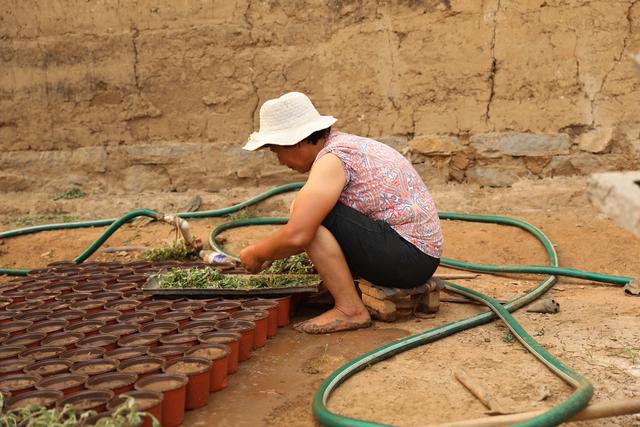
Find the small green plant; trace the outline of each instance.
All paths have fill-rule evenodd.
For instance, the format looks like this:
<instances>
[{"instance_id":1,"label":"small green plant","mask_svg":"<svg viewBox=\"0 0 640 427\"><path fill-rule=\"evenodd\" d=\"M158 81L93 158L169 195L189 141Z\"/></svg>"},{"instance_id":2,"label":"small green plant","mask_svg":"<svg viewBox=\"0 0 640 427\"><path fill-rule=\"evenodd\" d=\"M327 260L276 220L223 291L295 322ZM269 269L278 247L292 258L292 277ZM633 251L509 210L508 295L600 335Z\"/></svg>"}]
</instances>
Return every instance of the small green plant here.
<instances>
[{"instance_id":1,"label":"small green plant","mask_svg":"<svg viewBox=\"0 0 640 427\"><path fill-rule=\"evenodd\" d=\"M640 360L640 349L633 348L629 347L625 347L614 353L612 355L624 358L631 359L634 364L636 362L636 360Z\"/></svg>"},{"instance_id":2,"label":"small green plant","mask_svg":"<svg viewBox=\"0 0 640 427\"><path fill-rule=\"evenodd\" d=\"M251 276L231 275L225 275L209 267L201 269L181 269L175 268L162 277L159 287L166 289L198 288L205 289L275 288L293 286L306 286L319 279L317 275L305 275L309 277L293 277L281 275L279 278L277 275L266 276L256 275Z\"/></svg>"},{"instance_id":3,"label":"small green plant","mask_svg":"<svg viewBox=\"0 0 640 427\"><path fill-rule=\"evenodd\" d=\"M10 225L18 227L25 227L42 224L49 223L64 223L77 221L79 219L77 217L69 215L41 215L39 216L21 216L9 222Z\"/></svg>"},{"instance_id":4,"label":"small green plant","mask_svg":"<svg viewBox=\"0 0 640 427\"><path fill-rule=\"evenodd\" d=\"M255 208L249 207L232 213L226 216L230 220L237 220L250 218L258 216L257 215Z\"/></svg>"},{"instance_id":5,"label":"small green plant","mask_svg":"<svg viewBox=\"0 0 640 427\"><path fill-rule=\"evenodd\" d=\"M505 334L502 338L502 340L503 342L511 344L512 343L515 341L515 336L511 333L513 332L509 331L505 333Z\"/></svg>"},{"instance_id":6,"label":"small green plant","mask_svg":"<svg viewBox=\"0 0 640 427\"><path fill-rule=\"evenodd\" d=\"M286 258L274 261L270 267L262 271L261 274L306 274L311 272L314 267L306 253L303 253Z\"/></svg>"},{"instance_id":7,"label":"small green plant","mask_svg":"<svg viewBox=\"0 0 640 427\"><path fill-rule=\"evenodd\" d=\"M79 188L73 187L63 192L52 195L51 198L53 200L67 200L86 197L86 193Z\"/></svg>"},{"instance_id":8,"label":"small green plant","mask_svg":"<svg viewBox=\"0 0 640 427\"><path fill-rule=\"evenodd\" d=\"M31 405L27 407L0 413L0 427L74 427L84 422L97 413L94 411L86 411L78 414L73 406L65 404L64 408L57 408L49 409L40 405ZM129 397L125 403L120 406L111 416L101 418L97 423L93 424L97 427L129 427L141 424L143 416L151 416L153 427L160 427L160 423L151 415L145 412L137 411L134 399ZM4 406L4 397L0 392L0 408Z\"/></svg>"},{"instance_id":9,"label":"small green plant","mask_svg":"<svg viewBox=\"0 0 640 427\"><path fill-rule=\"evenodd\" d=\"M184 241L176 241L161 247L149 250L142 253L139 258L143 260L150 261L182 260L187 260L195 258L197 254L186 245Z\"/></svg>"}]
</instances>

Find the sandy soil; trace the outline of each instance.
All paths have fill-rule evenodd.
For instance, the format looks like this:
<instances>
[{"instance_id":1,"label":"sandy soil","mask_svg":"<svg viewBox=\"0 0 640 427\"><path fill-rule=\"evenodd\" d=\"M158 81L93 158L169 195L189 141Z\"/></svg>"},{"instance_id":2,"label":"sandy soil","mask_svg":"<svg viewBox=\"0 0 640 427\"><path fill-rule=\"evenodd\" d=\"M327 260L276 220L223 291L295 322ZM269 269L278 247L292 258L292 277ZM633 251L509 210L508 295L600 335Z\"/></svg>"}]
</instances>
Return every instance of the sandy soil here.
<instances>
[{"instance_id":1,"label":"sandy soil","mask_svg":"<svg viewBox=\"0 0 640 427\"><path fill-rule=\"evenodd\" d=\"M498 321L410 351L369 368L348 381L331 397L328 408L341 414L396 425L413 426L485 416L483 405L455 380L453 373L460 366L476 377L511 410L528 410L550 406L566 399L572 390L517 344L508 339L506 328ZM199 426L314 425L310 406L314 391L331 372L349 360L386 343L477 313L482 309L470 304L443 303L435 319L413 319L391 323L377 322L368 330L311 337L284 327L230 378L228 388L211 396L209 407L187 413L185 425ZM559 302L562 310L554 315L518 311L514 316L547 350L591 380L595 389L594 402L640 397L640 298L625 295L620 288L562 277L548 296ZM636 238L593 209L587 199L584 178L564 178L540 181L523 181L506 190L452 185L431 187L440 209L446 211L505 215L526 220L539 227L554 243L562 266L615 274L639 277L640 244ZM510 228L445 221L446 258L498 264L545 264L541 246L525 232ZM4 240L0 245L0 265L8 267L39 267L53 261L74 258L100 234L101 228L70 231L50 232ZM166 210L179 210L193 194L177 193L94 198L61 202L59 211L80 218L110 217L144 205ZM166 225L139 221L122 229L103 246L154 246L171 240L174 234ZM455 281L498 298L509 298L537 284L535 277L481 275L477 278ZM275 227L264 226L229 231L223 235L231 252L269 233ZM261 190L255 188L203 195L203 209L223 208ZM15 217L26 215L42 195L32 194L5 201L23 207L13 216L0 218L4 230L16 228ZM285 214L292 195L283 195L253 209L253 215L275 216ZM640 426L640 418L629 416L581 423L590 426ZM213 226L227 219L213 218L190 222L195 233L205 239ZM132 260L134 253L108 254L100 250L92 259ZM313 315L321 307L305 307L299 310L297 318Z\"/></svg>"}]
</instances>

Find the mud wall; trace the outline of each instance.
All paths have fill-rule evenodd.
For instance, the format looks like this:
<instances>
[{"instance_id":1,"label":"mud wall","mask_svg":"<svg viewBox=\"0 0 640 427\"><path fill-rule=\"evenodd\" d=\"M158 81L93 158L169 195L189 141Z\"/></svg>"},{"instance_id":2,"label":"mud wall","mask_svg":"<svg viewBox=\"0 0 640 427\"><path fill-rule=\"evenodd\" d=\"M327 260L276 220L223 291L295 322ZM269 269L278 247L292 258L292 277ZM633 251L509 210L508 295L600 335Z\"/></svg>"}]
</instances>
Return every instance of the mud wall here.
<instances>
[{"instance_id":1,"label":"mud wall","mask_svg":"<svg viewBox=\"0 0 640 427\"><path fill-rule=\"evenodd\" d=\"M519 179L640 168L640 80L635 76L629 56L640 49L640 3L636 0L417 0L372 1L140 0L129 2L110 0L1 0L0 13L0 191L59 190L71 185L120 191L201 189L214 190L243 181L280 182L297 178L264 155L243 153L239 147L257 124L260 104L291 89L307 92L322 113L336 115L339 129L381 139L409 156L426 181L466 181L495 186L509 185Z\"/></svg>"}]
</instances>

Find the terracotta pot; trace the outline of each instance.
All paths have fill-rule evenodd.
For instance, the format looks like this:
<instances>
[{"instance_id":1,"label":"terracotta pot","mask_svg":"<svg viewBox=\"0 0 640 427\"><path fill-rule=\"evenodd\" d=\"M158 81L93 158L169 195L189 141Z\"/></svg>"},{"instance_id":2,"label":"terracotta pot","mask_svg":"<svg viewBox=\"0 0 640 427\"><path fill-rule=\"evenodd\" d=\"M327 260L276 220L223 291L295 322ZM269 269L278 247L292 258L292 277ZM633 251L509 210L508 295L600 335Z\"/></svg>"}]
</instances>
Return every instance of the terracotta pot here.
<instances>
[{"instance_id":1,"label":"terracotta pot","mask_svg":"<svg viewBox=\"0 0 640 427\"><path fill-rule=\"evenodd\" d=\"M137 374L139 378L155 374L161 373L163 365L166 361L164 357L154 356L142 356L140 357L132 358L121 362L118 370L121 372L132 373Z\"/></svg>"},{"instance_id":2,"label":"terracotta pot","mask_svg":"<svg viewBox=\"0 0 640 427\"><path fill-rule=\"evenodd\" d=\"M105 374L110 372L114 372L118 369L119 361L117 360L105 358L99 358L90 360L74 362L71 368L71 372L78 374L82 374L90 376L90 377Z\"/></svg>"},{"instance_id":3,"label":"terracotta pot","mask_svg":"<svg viewBox=\"0 0 640 427\"><path fill-rule=\"evenodd\" d=\"M105 349L100 347L98 348L78 348L66 351L60 354L60 358L68 360L72 362L91 360L103 357L105 353Z\"/></svg>"},{"instance_id":4,"label":"terracotta pot","mask_svg":"<svg viewBox=\"0 0 640 427\"><path fill-rule=\"evenodd\" d=\"M94 281L98 281L103 282L107 285L111 284L116 283L118 276L114 274L106 273L101 274L93 275L92 278Z\"/></svg>"},{"instance_id":5,"label":"terracotta pot","mask_svg":"<svg viewBox=\"0 0 640 427\"><path fill-rule=\"evenodd\" d=\"M183 356L170 361L166 362L163 369L165 373L188 375L189 380L187 385L186 398L186 410L193 409L202 407L208 404L210 388L211 361L202 357Z\"/></svg>"},{"instance_id":6,"label":"terracotta pot","mask_svg":"<svg viewBox=\"0 0 640 427\"><path fill-rule=\"evenodd\" d=\"M98 334L97 335L86 337L78 342L76 345L78 348L91 347L91 348L100 347L104 348L106 352L113 350L117 348L117 342L120 338L116 335Z\"/></svg>"},{"instance_id":7,"label":"terracotta pot","mask_svg":"<svg viewBox=\"0 0 640 427\"><path fill-rule=\"evenodd\" d=\"M26 320L13 320L0 325L0 332L7 332L11 336L16 336L24 333L28 327L32 326L34 322ZM9 316L13 316L10 313Z\"/></svg>"},{"instance_id":8,"label":"terracotta pot","mask_svg":"<svg viewBox=\"0 0 640 427\"><path fill-rule=\"evenodd\" d=\"M118 311L114 310L103 310L98 312L84 316L84 320L99 320L105 322L106 325L113 324L117 323L117 319L122 313Z\"/></svg>"},{"instance_id":9,"label":"terracotta pot","mask_svg":"<svg viewBox=\"0 0 640 427\"><path fill-rule=\"evenodd\" d=\"M65 329L65 331L70 332L80 332L85 334L85 337L95 336L101 328L105 326L105 322L98 320L83 320L73 324L68 325Z\"/></svg>"},{"instance_id":10,"label":"terracotta pot","mask_svg":"<svg viewBox=\"0 0 640 427\"><path fill-rule=\"evenodd\" d=\"M93 390L99 389L102 390L112 390L116 396L133 389L134 385L138 378L137 374L118 372L111 372L92 377L86 380L86 388Z\"/></svg>"},{"instance_id":11,"label":"terracotta pot","mask_svg":"<svg viewBox=\"0 0 640 427\"><path fill-rule=\"evenodd\" d=\"M104 291L107 286L106 282L91 280L93 281L88 281L77 285L72 287L73 291L78 292L84 292L93 293L100 292Z\"/></svg>"},{"instance_id":12,"label":"terracotta pot","mask_svg":"<svg viewBox=\"0 0 640 427\"><path fill-rule=\"evenodd\" d=\"M138 310L150 311L157 314L162 314L168 312L172 305L172 301L162 300L156 300L152 301L149 301L141 304L138 308Z\"/></svg>"},{"instance_id":13,"label":"terracotta pot","mask_svg":"<svg viewBox=\"0 0 640 427\"><path fill-rule=\"evenodd\" d=\"M42 292L44 287L50 283L47 281L35 281L33 282L21 285L18 289L22 291L33 293L35 291L40 291ZM29 297L24 299L29 300Z\"/></svg>"},{"instance_id":14,"label":"terracotta pot","mask_svg":"<svg viewBox=\"0 0 640 427\"><path fill-rule=\"evenodd\" d=\"M2 377L10 375L23 373L23 369L27 366L34 362L30 359L9 358L7 359L0 360L0 377Z\"/></svg>"},{"instance_id":15,"label":"terracotta pot","mask_svg":"<svg viewBox=\"0 0 640 427\"><path fill-rule=\"evenodd\" d=\"M175 334L167 335L162 336L158 341L163 345L187 345L189 346L197 344L198 337L194 334L180 333Z\"/></svg>"},{"instance_id":16,"label":"terracotta pot","mask_svg":"<svg viewBox=\"0 0 640 427\"><path fill-rule=\"evenodd\" d=\"M270 298L267 300L277 302L279 306L278 309L278 327L283 327L289 325L291 306L291 294L286 296L277 298Z\"/></svg>"},{"instance_id":17,"label":"terracotta pot","mask_svg":"<svg viewBox=\"0 0 640 427\"><path fill-rule=\"evenodd\" d=\"M15 320L26 320L34 322L38 322L43 321L48 319L48 317L51 313L46 310L33 310L25 312L17 313L13 316Z\"/></svg>"},{"instance_id":18,"label":"terracotta pot","mask_svg":"<svg viewBox=\"0 0 640 427\"><path fill-rule=\"evenodd\" d=\"M56 300L43 304L40 308L45 311L49 311L51 313L57 312L68 309L68 303L61 301Z\"/></svg>"},{"instance_id":19,"label":"terracotta pot","mask_svg":"<svg viewBox=\"0 0 640 427\"><path fill-rule=\"evenodd\" d=\"M145 284L149 277L145 274L134 274L132 275L122 276L117 279L118 282L135 283L139 285Z\"/></svg>"},{"instance_id":20,"label":"terracotta pot","mask_svg":"<svg viewBox=\"0 0 640 427\"><path fill-rule=\"evenodd\" d=\"M125 264L127 268L130 268L136 270L136 269L147 268L151 266L152 266L152 262L148 261L138 260L140 261L133 261L126 264Z\"/></svg>"},{"instance_id":21,"label":"terracotta pot","mask_svg":"<svg viewBox=\"0 0 640 427\"><path fill-rule=\"evenodd\" d=\"M199 342L202 344L224 344L229 348L230 352L228 359L228 367L227 374L233 374L237 372L239 359L239 341L241 337L241 333L231 332L216 331L199 336Z\"/></svg>"},{"instance_id":22,"label":"terracotta pot","mask_svg":"<svg viewBox=\"0 0 640 427\"><path fill-rule=\"evenodd\" d=\"M20 302L14 302L6 306L5 310L9 312L16 313L27 311L34 310L41 306L43 303L39 301L33 301L28 300Z\"/></svg>"},{"instance_id":23,"label":"terracotta pot","mask_svg":"<svg viewBox=\"0 0 640 427\"><path fill-rule=\"evenodd\" d=\"M112 291L105 291L103 292L99 292L94 294L93 298L105 299L109 302L117 300L122 299L124 296L122 292Z\"/></svg>"},{"instance_id":24,"label":"terracotta pot","mask_svg":"<svg viewBox=\"0 0 640 427\"><path fill-rule=\"evenodd\" d=\"M114 394L111 390L83 390L60 398L56 401L56 405L58 408L62 408L66 405L71 405L80 413L91 410L97 412L101 412L105 410L108 402L113 398Z\"/></svg>"},{"instance_id":25,"label":"terracotta pot","mask_svg":"<svg viewBox=\"0 0 640 427\"><path fill-rule=\"evenodd\" d=\"M11 337L6 340L3 345L10 346L16 346L14 345L23 346L26 348L34 348L39 346L41 340L45 338L48 335L44 333L26 333L21 335Z\"/></svg>"},{"instance_id":26,"label":"terracotta pot","mask_svg":"<svg viewBox=\"0 0 640 427\"><path fill-rule=\"evenodd\" d=\"M0 344L4 342L5 341L10 337L10 334L7 332L0 332Z\"/></svg>"},{"instance_id":27,"label":"terracotta pot","mask_svg":"<svg viewBox=\"0 0 640 427\"><path fill-rule=\"evenodd\" d=\"M242 307L247 310L260 310L265 311L269 314L268 320L267 337L270 338L275 336L277 332L279 315L279 305L276 301L260 300L254 300L243 303Z\"/></svg>"},{"instance_id":28,"label":"terracotta pot","mask_svg":"<svg viewBox=\"0 0 640 427\"><path fill-rule=\"evenodd\" d=\"M140 390L126 392L126 395L122 395L115 397L107 404L107 408L115 411L121 404L125 403L128 397L133 398L134 400L134 406L138 411L145 412L154 417L159 423L162 418L162 404L164 396L160 392ZM142 423L139 427L152 427L153 425L152 417L145 416Z\"/></svg>"},{"instance_id":29,"label":"terracotta pot","mask_svg":"<svg viewBox=\"0 0 640 427\"><path fill-rule=\"evenodd\" d=\"M256 326L254 336L254 342L253 344L254 348L262 348L266 343L268 328L268 323L269 315L266 311L248 310L241 310L231 315L232 319L246 320L253 321Z\"/></svg>"},{"instance_id":30,"label":"terracotta pot","mask_svg":"<svg viewBox=\"0 0 640 427\"><path fill-rule=\"evenodd\" d=\"M119 299L113 300L108 302L104 304L104 308L108 310L115 310L119 311L124 314L124 313L128 313L133 311L137 307L141 304L139 301L132 299Z\"/></svg>"},{"instance_id":31,"label":"terracotta pot","mask_svg":"<svg viewBox=\"0 0 640 427\"><path fill-rule=\"evenodd\" d=\"M155 313L151 312L143 311L135 311L123 314L117 320L122 323L127 323L144 324L153 321L155 317Z\"/></svg>"},{"instance_id":32,"label":"terracotta pot","mask_svg":"<svg viewBox=\"0 0 640 427\"><path fill-rule=\"evenodd\" d=\"M124 296L129 299L133 299L138 301L142 303L152 300L152 295L141 290L130 290L124 292Z\"/></svg>"},{"instance_id":33,"label":"terracotta pot","mask_svg":"<svg viewBox=\"0 0 640 427\"><path fill-rule=\"evenodd\" d=\"M76 323L80 321L83 317L87 315L86 311L80 310L62 310L57 312L53 313L48 317L51 319L62 319L66 320L70 323Z\"/></svg>"},{"instance_id":34,"label":"terracotta pot","mask_svg":"<svg viewBox=\"0 0 640 427\"><path fill-rule=\"evenodd\" d=\"M166 313L160 314L156 316L156 320L168 320L175 321L182 325L190 321L190 317L194 314L190 311L171 311Z\"/></svg>"},{"instance_id":35,"label":"terracotta pot","mask_svg":"<svg viewBox=\"0 0 640 427\"><path fill-rule=\"evenodd\" d=\"M3 283L0 283L0 294L4 294L5 292L9 292L13 290L23 285L21 284L26 282L21 282L13 280L12 281Z\"/></svg>"},{"instance_id":36,"label":"terracotta pot","mask_svg":"<svg viewBox=\"0 0 640 427\"><path fill-rule=\"evenodd\" d=\"M174 302L172 306L172 310L177 311L192 311L193 313L197 313L203 311L206 304L206 301L188 300L186 301L180 301Z\"/></svg>"},{"instance_id":37,"label":"terracotta pot","mask_svg":"<svg viewBox=\"0 0 640 427\"><path fill-rule=\"evenodd\" d=\"M114 268L109 270L110 273L118 276L119 277L134 274L134 272L133 268L121 266L122 267Z\"/></svg>"},{"instance_id":38,"label":"terracotta pot","mask_svg":"<svg viewBox=\"0 0 640 427\"><path fill-rule=\"evenodd\" d=\"M40 375L34 374L27 374L19 373L21 374L8 375L0 378L0 389L2 392L7 391L13 396L17 396L30 391L35 390L35 384L39 382L41 379Z\"/></svg>"},{"instance_id":39,"label":"terracotta pot","mask_svg":"<svg viewBox=\"0 0 640 427\"><path fill-rule=\"evenodd\" d=\"M36 384L36 388L40 390L60 390L65 396L84 389L84 384L89 376L85 375L66 373L62 374L54 375L42 379Z\"/></svg>"},{"instance_id":40,"label":"terracotta pot","mask_svg":"<svg viewBox=\"0 0 640 427\"><path fill-rule=\"evenodd\" d=\"M120 338L128 336L138 332L138 325L131 323L117 323L104 326L99 330L100 333L118 336Z\"/></svg>"},{"instance_id":41,"label":"terracotta pot","mask_svg":"<svg viewBox=\"0 0 640 427\"><path fill-rule=\"evenodd\" d=\"M148 346L133 346L131 347L125 347L116 349L109 352L105 354L105 358L116 359L114 360L122 361L141 356L146 355L149 348Z\"/></svg>"},{"instance_id":42,"label":"terracotta pot","mask_svg":"<svg viewBox=\"0 0 640 427\"><path fill-rule=\"evenodd\" d=\"M50 334L45 338L40 341L43 346L64 346L68 350L72 349L76 347L77 342L84 338L84 334L77 332L59 332L52 334Z\"/></svg>"},{"instance_id":43,"label":"terracotta pot","mask_svg":"<svg viewBox=\"0 0 640 427\"><path fill-rule=\"evenodd\" d=\"M164 345L149 349L147 353L151 356L160 356L164 358L168 361L180 357L184 356L184 354L190 347L186 345Z\"/></svg>"},{"instance_id":44,"label":"terracotta pot","mask_svg":"<svg viewBox=\"0 0 640 427\"><path fill-rule=\"evenodd\" d=\"M207 320L202 320L200 321L191 321L187 323L180 327L180 332L185 333L194 334L197 336L209 332L214 331L217 323L217 321Z\"/></svg>"},{"instance_id":45,"label":"terracotta pot","mask_svg":"<svg viewBox=\"0 0 640 427\"><path fill-rule=\"evenodd\" d=\"M39 346L39 347L27 349L23 350L19 355L19 358L24 359L28 359L34 361L38 361L48 359L53 359L57 357L67 349L61 346Z\"/></svg>"},{"instance_id":46,"label":"terracotta pot","mask_svg":"<svg viewBox=\"0 0 640 427\"><path fill-rule=\"evenodd\" d=\"M186 391L189 380L186 375L176 374L155 374L144 378L135 383L136 390L145 391L163 392L162 413L161 423L163 427L175 427L181 424L184 418L184 414L186 403Z\"/></svg>"},{"instance_id":47,"label":"terracotta pot","mask_svg":"<svg viewBox=\"0 0 640 427\"><path fill-rule=\"evenodd\" d=\"M11 322L15 321L14 317L13 319L13 314L5 311L1 311L3 312L0 312L0 326L4 325Z\"/></svg>"},{"instance_id":48,"label":"terracotta pot","mask_svg":"<svg viewBox=\"0 0 640 427\"><path fill-rule=\"evenodd\" d=\"M255 329L256 327L254 322L245 320L237 320L233 319L220 322L216 327L218 331L229 332L237 332L241 334L241 337L239 341L239 353L238 360L243 361L248 360L251 356L251 352L253 348Z\"/></svg>"},{"instance_id":49,"label":"terracotta pot","mask_svg":"<svg viewBox=\"0 0 640 427\"><path fill-rule=\"evenodd\" d=\"M143 345L151 347L155 347L158 345L158 341L161 335L156 333L137 333L118 339L118 346L122 347L126 347L137 346Z\"/></svg>"},{"instance_id":50,"label":"terracotta pot","mask_svg":"<svg viewBox=\"0 0 640 427\"><path fill-rule=\"evenodd\" d=\"M224 344L200 344L187 351L186 355L205 358L212 362L212 366L210 378L210 392L218 391L223 389L227 386L228 382L227 378L229 357L231 352L229 347Z\"/></svg>"},{"instance_id":51,"label":"terracotta pot","mask_svg":"<svg viewBox=\"0 0 640 427\"><path fill-rule=\"evenodd\" d=\"M26 350L26 347L22 345L18 345L8 346L4 345L0 347L0 361L3 360L17 358L22 352Z\"/></svg>"},{"instance_id":52,"label":"terracotta pot","mask_svg":"<svg viewBox=\"0 0 640 427\"><path fill-rule=\"evenodd\" d=\"M203 321L201 320L218 321L225 320L229 318L229 313L222 311L205 311L198 313L191 316L191 321Z\"/></svg>"},{"instance_id":53,"label":"terracotta pot","mask_svg":"<svg viewBox=\"0 0 640 427\"><path fill-rule=\"evenodd\" d=\"M26 331L29 332L41 332L47 334L62 331L65 327L69 325L69 322L63 319L57 320L43 320L35 323L28 327Z\"/></svg>"},{"instance_id":54,"label":"terracotta pot","mask_svg":"<svg viewBox=\"0 0 640 427\"><path fill-rule=\"evenodd\" d=\"M13 301L11 298L0 296L0 310L4 310L6 306L12 303Z\"/></svg>"},{"instance_id":55,"label":"terracotta pot","mask_svg":"<svg viewBox=\"0 0 640 427\"><path fill-rule=\"evenodd\" d=\"M67 280L65 281L60 281L54 284L47 286L48 291L49 290L56 291L63 293L71 291L73 287L78 285L78 281Z\"/></svg>"},{"instance_id":56,"label":"terracotta pot","mask_svg":"<svg viewBox=\"0 0 640 427\"><path fill-rule=\"evenodd\" d=\"M179 324L178 322L165 320L166 321L156 321L139 326L139 331L142 332L158 333L162 335L172 334L178 331Z\"/></svg>"},{"instance_id":57,"label":"terracotta pot","mask_svg":"<svg viewBox=\"0 0 640 427\"><path fill-rule=\"evenodd\" d=\"M109 284L109 289L113 291L121 292L124 294L125 292L138 289L138 285L134 283L118 283L110 285Z\"/></svg>"},{"instance_id":58,"label":"terracotta pot","mask_svg":"<svg viewBox=\"0 0 640 427\"><path fill-rule=\"evenodd\" d=\"M227 313L232 314L240 310L241 306L240 302L228 300L221 301L216 301L208 303L204 306L206 311L222 311Z\"/></svg>"},{"instance_id":59,"label":"terracotta pot","mask_svg":"<svg viewBox=\"0 0 640 427\"><path fill-rule=\"evenodd\" d=\"M62 301L72 306L74 302L79 301L86 300L92 297L93 294L86 292L72 292L68 293L64 293L55 297L57 301Z\"/></svg>"},{"instance_id":60,"label":"terracotta pot","mask_svg":"<svg viewBox=\"0 0 640 427\"><path fill-rule=\"evenodd\" d=\"M86 314L92 314L103 310L103 306L108 302L104 299L94 299L92 298L87 300L77 301L73 303L73 307L76 309L82 310L86 312Z\"/></svg>"},{"instance_id":61,"label":"terracotta pot","mask_svg":"<svg viewBox=\"0 0 640 427\"><path fill-rule=\"evenodd\" d=\"M64 395L61 391L53 390L34 390L22 394L18 396L13 396L5 401L5 408L12 410L18 410L34 404L38 404L47 408L52 408L58 399Z\"/></svg>"},{"instance_id":62,"label":"terracotta pot","mask_svg":"<svg viewBox=\"0 0 640 427\"><path fill-rule=\"evenodd\" d=\"M7 291L3 293L3 296L11 298L14 304L15 303L25 301L25 299L28 294L28 292L20 290L10 290L12 291Z\"/></svg>"},{"instance_id":63,"label":"terracotta pot","mask_svg":"<svg viewBox=\"0 0 640 427\"><path fill-rule=\"evenodd\" d=\"M23 368L23 372L31 374L36 374L43 378L46 377L70 372L70 368L72 364L69 360L59 359L45 359L31 364Z\"/></svg>"}]
</instances>

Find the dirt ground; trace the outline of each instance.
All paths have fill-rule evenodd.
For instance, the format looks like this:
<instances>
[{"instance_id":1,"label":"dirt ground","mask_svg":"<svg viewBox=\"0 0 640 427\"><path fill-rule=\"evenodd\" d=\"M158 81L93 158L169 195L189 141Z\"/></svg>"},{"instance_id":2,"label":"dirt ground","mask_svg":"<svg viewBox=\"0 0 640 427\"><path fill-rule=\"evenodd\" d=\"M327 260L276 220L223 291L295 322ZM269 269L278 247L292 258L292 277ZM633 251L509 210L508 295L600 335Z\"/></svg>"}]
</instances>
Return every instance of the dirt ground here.
<instances>
[{"instance_id":1,"label":"dirt ground","mask_svg":"<svg viewBox=\"0 0 640 427\"><path fill-rule=\"evenodd\" d=\"M513 410L530 410L552 406L567 398L572 390L508 336L507 329L499 322L493 322L396 356L363 371L342 385L328 402L330 410L344 415L393 425L418 426L485 416L483 406L452 375L457 368L463 367ZM288 327L279 329L277 336L240 366L239 372L230 378L228 389L211 395L209 407L188 413L184 425L197 426L305 426L314 425L310 404L315 390L334 369L363 353L390 342L479 312L482 308L469 304L444 303L434 319L413 319L391 323L375 322L373 327L361 331L315 336L300 334ZM626 296L619 287L561 278L547 296L560 302L561 311L554 315L518 311L514 316L534 338L555 356L585 376L595 385L594 403L640 396L640 297ZM441 211L494 214L519 218L538 226L554 243L562 266L619 275L640 277L640 241L591 207L586 194L585 178L558 178L520 182L505 190L458 185L432 186L431 191ZM34 222L51 221L65 216L81 219L114 217L136 207L148 207L166 211L181 211L195 192L127 195L90 195L81 199L53 202L44 194L7 194L0 216L1 230L9 230ZM541 246L527 233L506 227L445 221L445 257L481 263L502 264L545 264ZM53 261L74 258L100 234L101 229L48 232L0 241L0 264L4 267L39 267ZM156 246L171 240L174 233L164 224L136 222L124 227L102 246ZM508 299L534 286L540 278L530 277L481 275L477 278L454 281L500 299ZM266 188L235 188L223 193L202 194L203 210L230 206ZM275 227L261 226L224 232L228 249L235 253L244 245L268 234ZM253 216L284 216L293 197L290 193L265 202L250 210ZM585 426L640 426L640 416L628 416L580 423ZM211 218L189 222L194 233L206 240L212 227L229 218ZM122 252L110 254L100 250L91 259L130 261L136 254ZM308 317L321 308L309 306L298 311L297 318Z\"/></svg>"}]
</instances>

